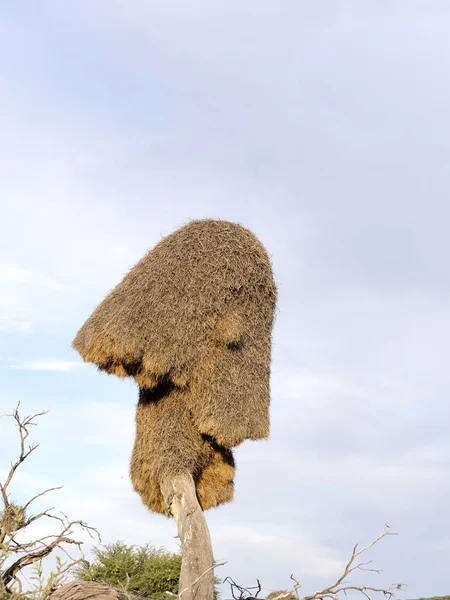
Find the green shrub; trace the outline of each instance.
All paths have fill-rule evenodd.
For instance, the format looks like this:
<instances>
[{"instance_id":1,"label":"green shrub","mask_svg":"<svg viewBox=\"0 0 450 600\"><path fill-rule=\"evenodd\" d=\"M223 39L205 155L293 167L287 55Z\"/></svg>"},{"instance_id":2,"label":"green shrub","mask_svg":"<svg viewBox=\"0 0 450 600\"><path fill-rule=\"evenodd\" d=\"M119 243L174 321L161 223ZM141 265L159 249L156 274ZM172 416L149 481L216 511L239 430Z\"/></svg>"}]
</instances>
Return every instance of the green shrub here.
<instances>
[{"instance_id":1,"label":"green shrub","mask_svg":"<svg viewBox=\"0 0 450 600\"><path fill-rule=\"evenodd\" d=\"M146 597L152 600L166 600L169 596L166 591L177 594L181 565L181 556L162 549L157 549L149 545L140 547L135 545L129 546L119 541L100 547L94 548L93 552L95 559L93 563L84 565L76 569L76 577L81 580L86 581L104 582L114 587L124 589L130 593Z\"/></svg>"}]
</instances>

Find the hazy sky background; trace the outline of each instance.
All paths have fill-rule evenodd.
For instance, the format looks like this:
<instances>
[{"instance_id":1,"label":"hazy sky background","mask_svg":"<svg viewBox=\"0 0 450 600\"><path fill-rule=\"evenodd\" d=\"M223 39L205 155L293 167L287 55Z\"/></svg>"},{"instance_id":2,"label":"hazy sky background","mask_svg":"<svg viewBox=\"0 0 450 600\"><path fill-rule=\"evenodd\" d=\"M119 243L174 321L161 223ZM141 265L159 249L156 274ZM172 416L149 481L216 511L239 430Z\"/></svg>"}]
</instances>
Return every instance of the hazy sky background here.
<instances>
[{"instance_id":1,"label":"hazy sky background","mask_svg":"<svg viewBox=\"0 0 450 600\"><path fill-rule=\"evenodd\" d=\"M10 412L20 399L24 414L50 409L33 434L42 447L22 468L12 493L19 501L46 486L65 485L41 506L54 506L99 528L106 542L117 540L176 548L174 523L145 510L127 478L137 391L132 383L97 373L70 349L73 336L95 306L135 262L162 237L193 218L216 217L240 222L254 231L270 251L280 294L275 332L272 389L272 434L269 441L244 443L238 450L235 503L207 513L217 559L229 561L217 574L251 586L258 576L266 591L288 587L291 572L302 582L305 595L336 578L354 543L371 541L387 521L400 536L387 539L371 555L384 573L364 578L376 585L407 582L406 598L450 593L450 369L449 198L450 176L450 4L445 0L199 1L77 0L28 2L5 1L0 5L0 412ZM15 455L13 425L0 419L0 476Z\"/></svg>"}]
</instances>

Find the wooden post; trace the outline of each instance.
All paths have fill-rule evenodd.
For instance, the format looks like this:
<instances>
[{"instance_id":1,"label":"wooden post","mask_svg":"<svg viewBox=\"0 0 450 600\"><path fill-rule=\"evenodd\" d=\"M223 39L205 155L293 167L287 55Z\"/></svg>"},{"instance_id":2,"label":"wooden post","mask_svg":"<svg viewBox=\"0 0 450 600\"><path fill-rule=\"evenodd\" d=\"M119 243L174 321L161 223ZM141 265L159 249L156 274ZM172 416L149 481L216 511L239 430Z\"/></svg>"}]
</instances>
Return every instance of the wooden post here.
<instances>
[{"instance_id":1,"label":"wooden post","mask_svg":"<svg viewBox=\"0 0 450 600\"><path fill-rule=\"evenodd\" d=\"M168 509L176 520L182 549L182 562L178 597L182 600L213 600L214 588L214 561L210 535L203 512L199 504L193 479L188 473L166 481L160 486Z\"/></svg>"}]
</instances>

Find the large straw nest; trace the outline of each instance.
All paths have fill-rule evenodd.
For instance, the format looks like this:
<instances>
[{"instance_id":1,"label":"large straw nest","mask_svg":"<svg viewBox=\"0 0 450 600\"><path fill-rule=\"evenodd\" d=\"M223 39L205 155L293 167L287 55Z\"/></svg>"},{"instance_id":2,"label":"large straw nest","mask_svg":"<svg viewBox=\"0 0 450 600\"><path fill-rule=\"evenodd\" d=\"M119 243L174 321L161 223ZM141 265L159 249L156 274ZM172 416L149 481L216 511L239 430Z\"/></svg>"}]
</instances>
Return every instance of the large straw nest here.
<instances>
[{"instance_id":1,"label":"large straw nest","mask_svg":"<svg viewBox=\"0 0 450 600\"><path fill-rule=\"evenodd\" d=\"M156 481L182 467L192 473L197 482L197 490L205 508L231 499L233 463L231 453L225 451L248 439L268 438L269 424L271 334L276 300L276 291L269 255L254 234L240 225L224 221L207 219L191 222L162 240L138 262L100 304L79 331L72 345L86 361L93 362L102 370L123 377L134 377L140 388L153 394L153 399L141 397L137 412L136 442L131 465L132 479L136 489L148 499L143 501L154 510L163 512L162 499ZM165 389L164 398L154 399L155 390Z\"/></svg>"}]
</instances>

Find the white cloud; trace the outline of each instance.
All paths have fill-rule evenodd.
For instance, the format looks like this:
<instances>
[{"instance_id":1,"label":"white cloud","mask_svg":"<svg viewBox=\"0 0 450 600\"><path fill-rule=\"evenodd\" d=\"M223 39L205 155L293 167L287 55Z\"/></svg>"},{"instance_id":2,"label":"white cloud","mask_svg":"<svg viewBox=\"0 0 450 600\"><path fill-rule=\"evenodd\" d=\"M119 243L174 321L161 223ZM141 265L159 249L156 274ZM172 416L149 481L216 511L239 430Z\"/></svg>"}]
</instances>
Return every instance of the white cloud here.
<instances>
[{"instance_id":1,"label":"white cloud","mask_svg":"<svg viewBox=\"0 0 450 600\"><path fill-rule=\"evenodd\" d=\"M31 361L27 361L9 364L6 368L13 370L36 371L44 371L59 372L70 371L81 367L84 363L72 361L50 360L33 360Z\"/></svg>"},{"instance_id":2,"label":"white cloud","mask_svg":"<svg viewBox=\"0 0 450 600\"><path fill-rule=\"evenodd\" d=\"M4 286L0 286L0 332L15 332L28 333L32 330L33 324L31 317L24 298L20 295L4 289Z\"/></svg>"},{"instance_id":3,"label":"white cloud","mask_svg":"<svg viewBox=\"0 0 450 600\"><path fill-rule=\"evenodd\" d=\"M302 401L307 402L316 403L318 398L332 398L337 395L356 396L364 400L374 395L372 391L365 386L361 385L357 380L347 378L342 373L336 374L330 369L323 369L320 371L295 368L277 368L273 370L272 381L272 388L277 397L292 400L302 399Z\"/></svg>"},{"instance_id":4,"label":"white cloud","mask_svg":"<svg viewBox=\"0 0 450 600\"><path fill-rule=\"evenodd\" d=\"M70 286L56 281L40 273L35 272L12 265L0 264L0 277L4 283L6 281L10 282L35 286L43 287L55 290L56 289L69 289Z\"/></svg>"},{"instance_id":5,"label":"white cloud","mask_svg":"<svg viewBox=\"0 0 450 600\"><path fill-rule=\"evenodd\" d=\"M62 303L55 292L59 292L71 289L68 285L59 282L41 273L26 269L10 264L2 263L0 267L0 331L7 332L31 333L35 329L36 323L51 319L61 308ZM6 239L8 248L12 248L13 244Z\"/></svg>"},{"instance_id":6,"label":"white cloud","mask_svg":"<svg viewBox=\"0 0 450 600\"><path fill-rule=\"evenodd\" d=\"M240 497L241 510L254 518L257 510L260 518L267 518L271 511L270 506L282 506L286 499L296 498L301 487L302 506L288 507L302 520L322 511L330 517L337 507L363 507L368 514L372 511L382 514L385 521L403 517L405 505L419 519L427 517L427 499L430 494L439 498L439 502L445 497L450 483L448 468L448 450L435 448L431 451L420 448L394 456L382 456L371 448L361 448L359 453L342 455L331 447L327 453L319 454L316 448L309 449L288 447L282 450L278 447L249 445L239 462L240 468L237 478L237 493ZM267 504L252 509L250 497L252 491L264 493ZM260 483L270 479L270 487ZM322 443L319 437L317 444Z\"/></svg>"},{"instance_id":7,"label":"white cloud","mask_svg":"<svg viewBox=\"0 0 450 600\"><path fill-rule=\"evenodd\" d=\"M341 572L344 564L342 560L332 557L330 549L324 546L310 542L300 537L281 534L267 534L262 531L266 526L260 529L246 526L233 526L229 527L215 527L212 533L217 556L230 557L234 554L235 549L253 554L257 551L260 554L285 565L286 570L300 568L311 576L326 577L331 577Z\"/></svg>"}]
</instances>

